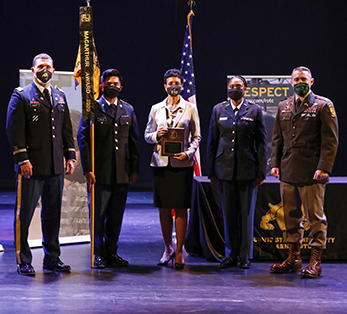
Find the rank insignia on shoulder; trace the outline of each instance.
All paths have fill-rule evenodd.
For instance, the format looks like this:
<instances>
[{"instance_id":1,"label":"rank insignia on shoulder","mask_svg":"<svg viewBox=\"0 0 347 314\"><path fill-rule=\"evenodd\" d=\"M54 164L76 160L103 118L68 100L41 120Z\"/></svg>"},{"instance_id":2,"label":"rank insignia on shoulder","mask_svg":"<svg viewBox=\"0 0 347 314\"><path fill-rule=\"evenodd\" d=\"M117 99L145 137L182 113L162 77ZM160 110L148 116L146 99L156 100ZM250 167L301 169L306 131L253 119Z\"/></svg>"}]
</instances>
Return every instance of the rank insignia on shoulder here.
<instances>
[{"instance_id":1,"label":"rank insignia on shoulder","mask_svg":"<svg viewBox=\"0 0 347 314\"><path fill-rule=\"evenodd\" d=\"M20 92L23 92L25 90L21 87L17 87L16 90Z\"/></svg>"},{"instance_id":2,"label":"rank insignia on shoulder","mask_svg":"<svg viewBox=\"0 0 347 314\"><path fill-rule=\"evenodd\" d=\"M65 92L61 89L62 88L57 87L56 88L56 89L63 93Z\"/></svg>"},{"instance_id":3,"label":"rank insignia on shoulder","mask_svg":"<svg viewBox=\"0 0 347 314\"><path fill-rule=\"evenodd\" d=\"M333 118L336 117L336 114L334 106L330 101L328 104L328 106L330 113Z\"/></svg>"}]
</instances>

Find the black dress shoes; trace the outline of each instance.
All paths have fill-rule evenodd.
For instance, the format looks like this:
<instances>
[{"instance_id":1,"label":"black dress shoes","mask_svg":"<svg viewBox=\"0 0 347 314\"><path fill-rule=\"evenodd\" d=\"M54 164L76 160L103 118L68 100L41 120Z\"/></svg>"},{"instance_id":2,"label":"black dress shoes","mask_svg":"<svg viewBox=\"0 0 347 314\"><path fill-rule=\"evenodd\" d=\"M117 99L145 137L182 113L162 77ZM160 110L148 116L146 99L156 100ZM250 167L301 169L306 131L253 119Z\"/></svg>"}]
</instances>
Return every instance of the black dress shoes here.
<instances>
[{"instance_id":1,"label":"black dress shoes","mask_svg":"<svg viewBox=\"0 0 347 314\"><path fill-rule=\"evenodd\" d=\"M35 276L35 271L32 265L30 264L26 264L25 263L17 265L17 271L20 275L27 276Z\"/></svg>"},{"instance_id":2,"label":"black dress shoes","mask_svg":"<svg viewBox=\"0 0 347 314\"><path fill-rule=\"evenodd\" d=\"M112 255L108 255L106 259L107 261L107 265L113 267L125 267L129 266L129 262L123 259L119 256L116 254L110 254Z\"/></svg>"},{"instance_id":3,"label":"black dress shoes","mask_svg":"<svg viewBox=\"0 0 347 314\"><path fill-rule=\"evenodd\" d=\"M163 266L167 265L171 260L173 263L174 257L175 259L176 252L174 252L171 254L169 254L165 252L162 257L157 264L159 266Z\"/></svg>"},{"instance_id":4,"label":"black dress shoes","mask_svg":"<svg viewBox=\"0 0 347 314\"><path fill-rule=\"evenodd\" d=\"M249 260L247 259L241 259L240 261L239 268L243 269L247 269L251 268L251 264Z\"/></svg>"},{"instance_id":5,"label":"black dress shoes","mask_svg":"<svg viewBox=\"0 0 347 314\"><path fill-rule=\"evenodd\" d=\"M238 263L237 259L234 259L230 257L226 258L220 263L220 268L226 268L235 267L239 264Z\"/></svg>"},{"instance_id":6,"label":"black dress shoes","mask_svg":"<svg viewBox=\"0 0 347 314\"><path fill-rule=\"evenodd\" d=\"M43 267L44 269L58 272L69 272L71 271L71 267L70 266L65 264L61 261L59 257L58 257L51 260L45 260L43 264Z\"/></svg>"},{"instance_id":7,"label":"black dress shoes","mask_svg":"<svg viewBox=\"0 0 347 314\"><path fill-rule=\"evenodd\" d=\"M186 263L175 263L175 269L178 270L182 270L184 268L185 264Z\"/></svg>"},{"instance_id":8,"label":"black dress shoes","mask_svg":"<svg viewBox=\"0 0 347 314\"><path fill-rule=\"evenodd\" d=\"M94 268L99 269L105 268L106 267L106 263L105 259L101 256L99 255L95 255L94 260Z\"/></svg>"}]
</instances>

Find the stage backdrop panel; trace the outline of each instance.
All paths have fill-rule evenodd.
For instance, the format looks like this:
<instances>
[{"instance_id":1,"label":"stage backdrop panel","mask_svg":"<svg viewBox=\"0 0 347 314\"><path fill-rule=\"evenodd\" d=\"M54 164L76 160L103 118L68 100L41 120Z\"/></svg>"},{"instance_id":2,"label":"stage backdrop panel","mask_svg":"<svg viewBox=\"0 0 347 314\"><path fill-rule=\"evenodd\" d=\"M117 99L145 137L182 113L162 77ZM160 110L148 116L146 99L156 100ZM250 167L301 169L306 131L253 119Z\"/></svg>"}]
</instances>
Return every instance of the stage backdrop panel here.
<instances>
[{"instance_id":1,"label":"stage backdrop panel","mask_svg":"<svg viewBox=\"0 0 347 314\"><path fill-rule=\"evenodd\" d=\"M81 90L79 85L76 86L75 79L72 72L55 71L51 83L55 88L60 87L66 95L70 112L73 129L74 142L76 150L76 154L75 171L73 175L65 176L64 181L60 234L60 243L66 243L84 242L90 240L89 235L89 224L88 201L86 184L81 165L80 159L80 155L77 142L77 131L79 122L81 115ZM42 246L42 238L40 218L41 201L39 201L35 211L33 219L29 231L29 245L32 247ZM19 70L20 86L23 87L30 84L33 78L31 70Z\"/></svg>"}]
</instances>

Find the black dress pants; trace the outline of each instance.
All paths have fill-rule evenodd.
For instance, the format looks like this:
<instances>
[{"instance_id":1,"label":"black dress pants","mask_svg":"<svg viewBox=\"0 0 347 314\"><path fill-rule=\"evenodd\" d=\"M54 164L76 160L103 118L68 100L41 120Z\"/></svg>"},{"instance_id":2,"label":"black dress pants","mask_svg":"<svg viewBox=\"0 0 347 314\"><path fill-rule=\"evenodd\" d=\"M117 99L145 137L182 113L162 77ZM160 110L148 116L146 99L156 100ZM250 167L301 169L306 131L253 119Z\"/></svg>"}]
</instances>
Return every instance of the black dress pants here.
<instances>
[{"instance_id":1,"label":"black dress pants","mask_svg":"<svg viewBox=\"0 0 347 314\"><path fill-rule=\"evenodd\" d=\"M128 184L119 184L115 183L109 184L101 184L95 183L95 212L94 235L94 253L98 255L104 256L117 253L119 236L121 228L124 212L128 191Z\"/></svg>"},{"instance_id":2,"label":"black dress pants","mask_svg":"<svg viewBox=\"0 0 347 314\"><path fill-rule=\"evenodd\" d=\"M58 239L60 226L62 197L64 180L64 175L36 176L32 176L29 180L17 174L16 176L17 182L17 190L14 225L15 241L17 264L28 263L32 263L32 256L28 242L28 233L30 224L40 196L42 203L41 213L42 243L44 251L44 262L46 259L50 260L60 256L60 247Z\"/></svg>"}]
</instances>

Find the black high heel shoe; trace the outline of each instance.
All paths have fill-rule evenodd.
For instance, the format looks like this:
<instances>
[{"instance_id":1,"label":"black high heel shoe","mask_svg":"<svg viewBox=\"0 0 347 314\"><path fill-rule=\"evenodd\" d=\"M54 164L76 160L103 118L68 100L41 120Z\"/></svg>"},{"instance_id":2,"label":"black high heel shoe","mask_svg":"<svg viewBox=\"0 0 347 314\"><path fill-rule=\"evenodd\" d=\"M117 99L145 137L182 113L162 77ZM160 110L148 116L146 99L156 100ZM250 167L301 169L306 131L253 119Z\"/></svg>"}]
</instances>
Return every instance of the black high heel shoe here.
<instances>
[{"instance_id":1,"label":"black high heel shoe","mask_svg":"<svg viewBox=\"0 0 347 314\"><path fill-rule=\"evenodd\" d=\"M176 254L175 250L169 257L168 259L164 260L161 259L157 264L159 266L163 266L167 265L171 260L173 264L174 259L176 255Z\"/></svg>"},{"instance_id":2,"label":"black high heel shoe","mask_svg":"<svg viewBox=\"0 0 347 314\"><path fill-rule=\"evenodd\" d=\"M185 264L186 263L175 263L175 269L178 270L182 270L184 268Z\"/></svg>"}]
</instances>

